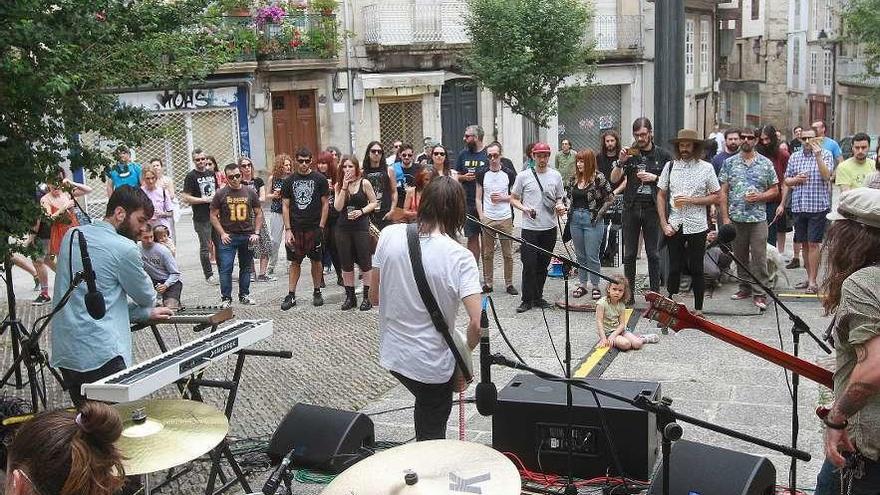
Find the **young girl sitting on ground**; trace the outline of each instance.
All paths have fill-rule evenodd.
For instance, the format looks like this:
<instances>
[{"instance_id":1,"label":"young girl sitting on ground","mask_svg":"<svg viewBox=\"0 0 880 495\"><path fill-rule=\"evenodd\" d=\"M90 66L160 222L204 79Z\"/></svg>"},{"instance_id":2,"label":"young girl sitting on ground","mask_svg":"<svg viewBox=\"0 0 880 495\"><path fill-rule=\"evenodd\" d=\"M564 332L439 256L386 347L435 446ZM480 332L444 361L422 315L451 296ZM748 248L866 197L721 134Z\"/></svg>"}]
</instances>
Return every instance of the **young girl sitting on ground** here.
<instances>
[{"instance_id":1,"label":"young girl sitting on ground","mask_svg":"<svg viewBox=\"0 0 880 495\"><path fill-rule=\"evenodd\" d=\"M623 315L625 308L625 303L630 297L630 289L626 277L619 275L611 277L615 280L607 285L604 296L596 302L596 323L600 347L614 347L621 351L638 350L646 343L655 343L660 339L656 334L636 335L626 330Z\"/></svg>"}]
</instances>

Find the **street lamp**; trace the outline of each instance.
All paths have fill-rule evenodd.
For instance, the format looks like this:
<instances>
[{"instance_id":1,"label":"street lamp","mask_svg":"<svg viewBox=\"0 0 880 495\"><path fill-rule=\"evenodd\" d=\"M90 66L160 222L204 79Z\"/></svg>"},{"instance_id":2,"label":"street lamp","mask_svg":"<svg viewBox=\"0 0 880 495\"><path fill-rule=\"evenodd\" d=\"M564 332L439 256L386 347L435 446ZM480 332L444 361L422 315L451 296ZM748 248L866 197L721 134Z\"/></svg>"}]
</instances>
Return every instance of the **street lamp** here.
<instances>
[{"instance_id":1,"label":"street lamp","mask_svg":"<svg viewBox=\"0 0 880 495\"><path fill-rule=\"evenodd\" d=\"M831 39L826 31L823 28L818 34L817 39L821 47L825 50L831 50L832 58L832 74L831 97L831 115L830 119L831 129L831 137L836 136L836 95L837 79L836 75L837 71L837 46L840 42L835 39Z\"/></svg>"}]
</instances>

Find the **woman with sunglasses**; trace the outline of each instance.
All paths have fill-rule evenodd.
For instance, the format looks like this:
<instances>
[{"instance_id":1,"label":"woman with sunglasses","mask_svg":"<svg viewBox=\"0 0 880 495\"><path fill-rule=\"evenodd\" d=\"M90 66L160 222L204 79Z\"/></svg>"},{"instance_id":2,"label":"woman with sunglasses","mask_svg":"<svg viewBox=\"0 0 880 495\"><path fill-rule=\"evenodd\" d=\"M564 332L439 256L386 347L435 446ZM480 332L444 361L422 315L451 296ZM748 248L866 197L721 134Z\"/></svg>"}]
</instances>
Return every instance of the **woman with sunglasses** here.
<instances>
[{"instance_id":1,"label":"woman with sunglasses","mask_svg":"<svg viewBox=\"0 0 880 495\"><path fill-rule=\"evenodd\" d=\"M385 218L397 202L397 191L393 167L387 166L383 145L378 141L372 141L367 146L363 161L363 175L370 183L376 196L377 207L371 215L371 222L380 229L391 223Z\"/></svg>"},{"instance_id":2,"label":"woman with sunglasses","mask_svg":"<svg viewBox=\"0 0 880 495\"><path fill-rule=\"evenodd\" d=\"M346 298L340 309L345 310L354 308L357 304L354 283L354 263L357 262L362 274L363 284L363 299L359 309L364 312L372 308L369 297L372 263L372 252L369 225L369 215L377 206L376 198L370 181L363 177L358 161L354 156L346 156L341 161L341 166L337 174L335 189L334 208L339 214L335 229L335 238L341 265Z\"/></svg>"},{"instance_id":3,"label":"woman with sunglasses","mask_svg":"<svg viewBox=\"0 0 880 495\"><path fill-rule=\"evenodd\" d=\"M256 226L259 231L260 239L254 251L255 255L259 260L259 268L258 273L255 279L258 282L270 282L278 279L268 275L268 270L269 258L272 248L272 241L269 231L268 222L264 214L262 225ZM238 161L239 170L242 175L242 185L250 187L256 191L259 197L261 204L265 204L267 198L265 184L263 178L254 176L254 168L253 163L250 158L246 156L241 156Z\"/></svg>"},{"instance_id":4,"label":"woman with sunglasses","mask_svg":"<svg viewBox=\"0 0 880 495\"><path fill-rule=\"evenodd\" d=\"M448 176L454 179L457 179L457 171L450 168L450 163L447 150L442 144L436 144L431 151L431 161L430 165L436 172L436 176Z\"/></svg>"}]
</instances>

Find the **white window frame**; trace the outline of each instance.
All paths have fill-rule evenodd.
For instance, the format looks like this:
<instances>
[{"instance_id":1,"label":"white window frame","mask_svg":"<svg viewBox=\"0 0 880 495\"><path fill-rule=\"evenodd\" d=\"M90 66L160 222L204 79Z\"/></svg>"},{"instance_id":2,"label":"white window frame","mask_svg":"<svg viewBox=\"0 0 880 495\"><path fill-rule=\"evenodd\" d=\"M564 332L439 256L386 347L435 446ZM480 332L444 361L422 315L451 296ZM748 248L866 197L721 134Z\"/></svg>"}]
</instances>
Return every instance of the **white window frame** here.
<instances>
[{"instance_id":1,"label":"white window frame","mask_svg":"<svg viewBox=\"0 0 880 495\"><path fill-rule=\"evenodd\" d=\"M818 82L818 76L816 67L818 63L818 54L814 51L810 51L810 86L816 86Z\"/></svg>"},{"instance_id":2,"label":"white window frame","mask_svg":"<svg viewBox=\"0 0 880 495\"><path fill-rule=\"evenodd\" d=\"M800 38L795 37L792 42L792 88L799 88L800 70Z\"/></svg>"},{"instance_id":3,"label":"white window frame","mask_svg":"<svg viewBox=\"0 0 880 495\"><path fill-rule=\"evenodd\" d=\"M830 89L833 84L833 58L832 54L830 50L824 50L824 77L823 81L825 90L830 92Z\"/></svg>"},{"instance_id":4,"label":"white window frame","mask_svg":"<svg viewBox=\"0 0 880 495\"><path fill-rule=\"evenodd\" d=\"M801 5L802 0L794 0L794 27L796 31L801 29L801 17L802 3Z\"/></svg>"},{"instance_id":5,"label":"white window frame","mask_svg":"<svg viewBox=\"0 0 880 495\"><path fill-rule=\"evenodd\" d=\"M812 0L813 4L813 28L814 32L818 34L820 30L820 15L819 2L822 0Z\"/></svg>"},{"instance_id":6,"label":"white window frame","mask_svg":"<svg viewBox=\"0 0 880 495\"><path fill-rule=\"evenodd\" d=\"M700 46L699 63L700 81L702 87L707 87L710 85L709 74L709 66L710 32L709 28L710 24L708 19L701 19L700 24Z\"/></svg>"},{"instance_id":7,"label":"white window frame","mask_svg":"<svg viewBox=\"0 0 880 495\"><path fill-rule=\"evenodd\" d=\"M832 31L833 21L833 0L825 0L825 27L824 29L830 33Z\"/></svg>"},{"instance_id":8,"label":"white window frame","mask_svg":"<svg viewBox=\"0 0 880 495\"><path fill-rule=\"evenodd\" d=\"M688 90L692 89L694 85L694 45L695 23L693 19L687 19L685 29L685 89Z\"/></svg>"}]
</instances>

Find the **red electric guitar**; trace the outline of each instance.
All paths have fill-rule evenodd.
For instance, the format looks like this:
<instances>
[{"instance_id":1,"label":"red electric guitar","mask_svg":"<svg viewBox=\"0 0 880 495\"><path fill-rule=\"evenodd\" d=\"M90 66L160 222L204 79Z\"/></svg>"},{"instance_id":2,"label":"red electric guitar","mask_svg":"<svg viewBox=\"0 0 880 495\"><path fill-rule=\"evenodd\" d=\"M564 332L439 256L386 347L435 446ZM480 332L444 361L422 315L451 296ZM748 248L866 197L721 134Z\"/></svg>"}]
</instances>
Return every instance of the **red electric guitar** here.
<instances>
[{"instance_id":1,"label":"red electric guitar","mask_svg":"<svg viewBox=\"0 0 880 495\"><path fill-rule=\"evenodd\" d=\"M677 331L687 328L694 328L742 349L766 360L783 367L790 371L833 390L833 375L831 371L772 347L693 314L683 305L678 303L655 292L647 292L645 296L650 306L645 314L646 318L656 321L662 325Z\"/></svg>"}]
</instances>

